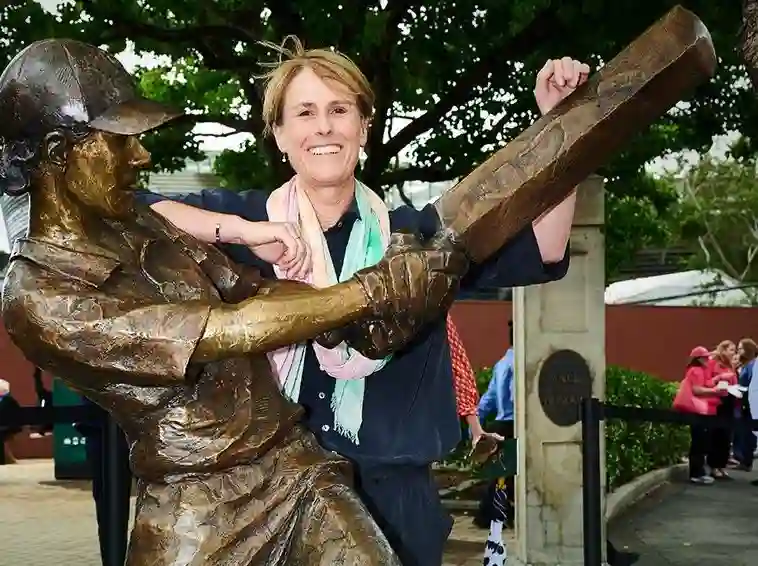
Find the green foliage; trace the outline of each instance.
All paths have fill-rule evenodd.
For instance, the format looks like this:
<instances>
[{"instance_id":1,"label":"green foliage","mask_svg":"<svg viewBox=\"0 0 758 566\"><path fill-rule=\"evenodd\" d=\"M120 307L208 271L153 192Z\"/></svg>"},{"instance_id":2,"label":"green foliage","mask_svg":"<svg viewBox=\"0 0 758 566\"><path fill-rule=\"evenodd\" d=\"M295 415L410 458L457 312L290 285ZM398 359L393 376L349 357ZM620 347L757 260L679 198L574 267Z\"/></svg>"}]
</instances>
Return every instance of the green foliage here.
<instances>
[{"instance_id":1,"label":"green foliage","mask_svg":"<svg viewBox=\"0 0 758 566\"><path fill-rule=\"evenodd\" d=\"M478 391L480 396L485 393L489 385L489 383L492 377L492 368L486 367L475 372L475 379Z\"/></svg>"},{"instance_id":2,"label":"green foliage","mask_svg":"<svg viewBox=\"0 0 758 566\"><path fill-rule=\"evenodd\" d=\"M296 34L309 46L333 46L352 57L369 78L377 94L376 115L366 149L367 159L360 173L363 180L379 193L408 181L448 181L462 176L534 121L537 114L532 93L536 73L546 60L568 54L596 65L609 59L677 2L696 12L709 27L721 63L716 78L638 137L621 155L599 171L608 181L608 269L612 273L623 260L642 246L662 243L666 235L661 229L670 208L670 192L648 178L643 167L654 157L685 149L706 150L714 135L737 130L749 140L758 139L758 106L747 86L735 47L740 21L740 4L702 0L645 2L633 0L581 0L573 3L544 0L413 0L349 2L342 0L222 0L214 2L195 0L80 0L62 5L58 16L49 15L33 1L0 4L0 62L2 66L27 43L45 37L71 37L106 46L115 54L122 51L130 40L136 53L158 55L158 67L138 70L141 87L148 96L183 106L190 113L184 127L147 137L157 168L171 170L198 156L198 144L188 130L196 123L210 122L224 125L232 132L248 133L254 139L239 152L227 152L215 166L226 187L277 187L290 172L271 139L262 137L260 63L275 58L258 40L280 41L286 34ZM399 154L410 156L409 162L395 166Z\"/></svg>"},{"instance_id":3,"label":"green foliage","mask_svg":"<svg viewBox=\"0 0 758 566\"><path fill-rule=\"evenodd\" d=\"M664 246L672 240L672 211L676 210L678 196L668 179L657 179L647 175L638 175L633 194L618 194L611 186L606 195L606 222L604 230L607 243L605 260L607 278L613 278L620 269L634 260L634 254L640 249Z\"/></svg>"},{"instance_id":4,"label":"green foliage","mask_svg":"<svg viewBox=\"0 0 758 566\"><path fill-rule=\"evenodd\" d=\"M679 463L689 448L689 434L686 427L668 424L639 423L611 420L606 423L606 459L608 488L613 489L647 472ZM678 384L665 382L647 374L623 368L611 366L606 369L606 399L609 404L651 408L670 409Z\"/></svg>"},{"instance_id":5,"label":"green foliage","mask_svg":"<svg viewBox=\"0 0 758 566\"><path fill-rule=\"evenodd\" d=\"M742 282L758 282L758 192L756 188L756 162L754 158L716 160L710 156L704 156L681 177L672 175L669 182L678 184L682 194L681 203L673 222L676 238L691 245L699 251L693 261L692 267L717 269ZM743 146L743 139L737 146Z\"/></svg>"}]
</instances>

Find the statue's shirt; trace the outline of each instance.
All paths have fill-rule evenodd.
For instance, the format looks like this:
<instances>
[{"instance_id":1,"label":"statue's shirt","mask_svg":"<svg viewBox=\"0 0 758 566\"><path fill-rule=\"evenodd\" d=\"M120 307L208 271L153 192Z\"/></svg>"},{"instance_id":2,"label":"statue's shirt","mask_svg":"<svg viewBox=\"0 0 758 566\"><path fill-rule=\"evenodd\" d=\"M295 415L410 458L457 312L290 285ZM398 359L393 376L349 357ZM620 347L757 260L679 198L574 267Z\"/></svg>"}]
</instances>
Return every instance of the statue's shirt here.
<instances>
[{"instance_id":1,"label":"statue's shirt","mask_svg":"<svg viewBox=\"0 0 758 566\"><path fill-rule=\"evenodd\" d=\"M237 357L209 363L191 364L191 357L203 333L212 306L235 303L255 295L262 281L257 271L234 264L222 252L183 233L146 208L140 207L136 218L127 224L100 218L87 244L69 248L65 243L29 238L19 240L12 253L3 294L3 315L10 335L26 354L111 413L124 430L130 442L132 470L139 477L156 480L186 473L203 473L248 462L260 456L288 434L301 414L301 409L281 396L265 355Z\"/></svg>"}]
</instances>

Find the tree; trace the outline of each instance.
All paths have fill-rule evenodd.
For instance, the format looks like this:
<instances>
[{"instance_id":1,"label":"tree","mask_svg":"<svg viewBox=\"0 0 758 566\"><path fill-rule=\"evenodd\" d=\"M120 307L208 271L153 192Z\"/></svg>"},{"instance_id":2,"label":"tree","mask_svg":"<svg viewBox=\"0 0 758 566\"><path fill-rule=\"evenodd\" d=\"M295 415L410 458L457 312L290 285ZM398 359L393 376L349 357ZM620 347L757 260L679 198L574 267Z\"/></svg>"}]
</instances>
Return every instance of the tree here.
<instances>
[{"instance_id":1,"label":"tree","mask_svg":"<svg viewBox=\"0 0 758 566\"><path fill-rule=\"evenodd\" d=\"M296 34L310 46L334 46L352 57L369 77L377 95L376 114L360 175L377 193L409 181L446 181L461 177L537 118L532 93L535 74L546 59L567 54L596 64L610 58L678 1L647 3L630 0L560 2L553 0L296 0L217 0L79 0L61 7L59 17L48 15L33 1L0 7L0 63L31 41L48 36L79 38L120 53L131 40L137 53L154 53L166 59L164 65L139 71L141 85L149 96L186 107L190 115L177 126L148 136L146 142L159 169L174 170L200 154L197 141L190 133L196 123L212 122L255 137L241 152L225 152L216 162L217 173L229 187L276 187L290 173L271 140L261 137L259 63L274 57L257 40L280 41L286 34ZM722 61L717 78L696 92L689 104L661 119L600 173L607 178L608 249L620 250L611 257L620 258L643 245L660 241L660 219L670 207L670 195L645 175L644 163L664 153L686 149L706 150L714 135L737 129L749 137L758 126L754 96L734 83L745 74L735 50L741 6L694 0L683 2L707 22ZM398 165L400 154L408 158Z\"/></svg>"},{"instance_id":2,"label":"tree","mask_svg":"<svg viewBox=\"0 0 758 566\"><path fill-rule=\"evenodd\" d=\"M682 197L677 216L675 234L683 241L695 244L699 251L694 260L693 267L717 269L743 283L758 282L758 193L756 189L756 159L739 160L732 158L717 160L709 156L704 156L680 178L670 177L670 181L679 185Z\"/></svg>"}]
</instances>

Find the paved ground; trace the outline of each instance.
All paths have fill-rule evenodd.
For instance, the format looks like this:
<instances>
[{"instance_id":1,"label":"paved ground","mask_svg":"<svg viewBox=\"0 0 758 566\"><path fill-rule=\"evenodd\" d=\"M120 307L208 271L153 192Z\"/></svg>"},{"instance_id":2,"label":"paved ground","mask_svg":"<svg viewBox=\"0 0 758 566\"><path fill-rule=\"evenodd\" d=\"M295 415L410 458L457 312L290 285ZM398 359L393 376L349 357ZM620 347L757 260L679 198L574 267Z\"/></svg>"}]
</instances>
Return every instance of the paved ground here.
<instances>
[{"instance_id":1,"label":"paved ground","mask_svg":"<svg viewBox=\"0 0 758 566\"><path fill-rule=\"evenodd\" d=\"M608 529L610 538L620 549L641 554L636 566L758 566L758 487L750 486L749 481L758 478L758 474L731 472L735 480L728 482L718 482L710 486L698 486L687 483L670 484L665 486L638 504L611 524Z\"/></svg>"},{"instance_id":2,"label":"paved ground","mask_svg":"<svg viewBox=\"0 0 758 566\"><path fill-rule=\"evenodd\" d=\"M609 536L620 550L641 553L636 566L753 566L758 565L758 488L749 484L757 475L734 473L735 480L707 487L684 484L667 485L609 525ZM39 462L0 467L0 566L99 566L95 534L94 511L87 482L53 482L51 462ZM445 566L480 566L485 532L470 528L468 519L464 518L456 524L455 537L470 543L452 545L446 557Z\"/></svg>"},{"instance_id":3,"label":"paved ground","mask_svg":"<svg viewBox=\"0 0 758 566\"><path fill-rule=\"evenodd\" d=\"M51 461L28 461L12 466L0 466L0 566L100 566L97 546L94 507L87 482L53 482L53 470ZM456 537L469 542L451 546L444 566L481 566L486 532L469 527L470 521L463 517L456 525Z\"/></svg>"}]
</instances>

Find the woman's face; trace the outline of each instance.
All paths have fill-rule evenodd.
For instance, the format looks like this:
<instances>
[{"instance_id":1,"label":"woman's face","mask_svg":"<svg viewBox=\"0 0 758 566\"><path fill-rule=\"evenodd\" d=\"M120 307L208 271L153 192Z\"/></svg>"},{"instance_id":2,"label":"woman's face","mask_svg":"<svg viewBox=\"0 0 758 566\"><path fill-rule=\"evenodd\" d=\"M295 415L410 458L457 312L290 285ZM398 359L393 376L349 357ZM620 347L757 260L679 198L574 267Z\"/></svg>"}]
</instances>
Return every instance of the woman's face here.
<instances>
[{"instance_id":1,"label":"woman's face","mask_svg":"<svg viewBox=\"0 0 758 566\"><path fill-rule=\"evenodd\" d=\"M286 154L292 167L306 184L315 188L326 186L339 186L352 178L357 164L361 147L365 145L367 137L367 122L360 114L355 98L344 85L332 80L323 80L308 68L303 68L290 83L285 93L281 124L273 129L279 149Z\"/></svg>"},{"instance_id":2,"label":"woman's face","mask_svg":"<svg viewBox=\"0 0 758 566\"><path fill-rule=\"evenodd\" d=\"M736 352L736 346L733 344L729 344L726 348L725 353L728 359L732 359L735 356Z\"/></svg>"}]
</instances>

